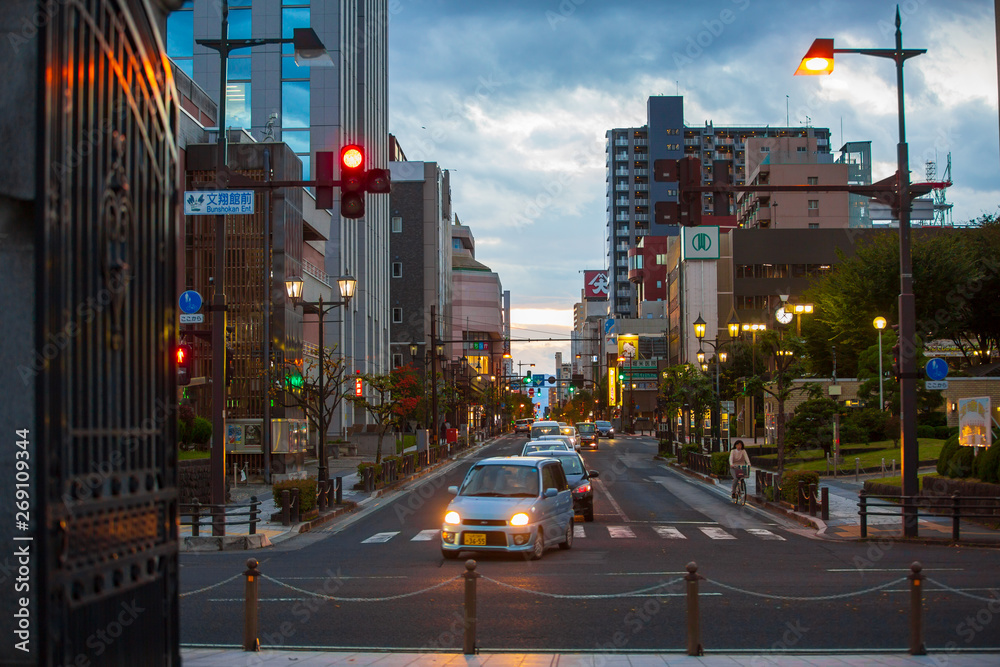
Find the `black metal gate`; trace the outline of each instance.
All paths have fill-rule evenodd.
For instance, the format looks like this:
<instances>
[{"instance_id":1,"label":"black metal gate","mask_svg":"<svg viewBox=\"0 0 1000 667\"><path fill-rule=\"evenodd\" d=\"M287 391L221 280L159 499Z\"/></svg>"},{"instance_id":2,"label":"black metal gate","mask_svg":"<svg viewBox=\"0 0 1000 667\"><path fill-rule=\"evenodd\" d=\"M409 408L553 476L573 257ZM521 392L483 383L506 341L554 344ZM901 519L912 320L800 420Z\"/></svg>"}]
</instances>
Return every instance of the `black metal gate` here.
<instances>
[{"instance_id":1,"label":"black metal gate","mask_svg":"<svg viewBox=\"0 0 1000 667\"><path fill-rule=\"evenodd\" d=\"M62 0L38 3L46 13L39 65L42 89L39 148L39 256L36 344L47 364L38 381L42 578L40 606L43 664L178 665L176 390L170 355L175 338L177 211L177 102L175 89L149 14L149 4L141 0Z\"/></svg>"}]
</instances>

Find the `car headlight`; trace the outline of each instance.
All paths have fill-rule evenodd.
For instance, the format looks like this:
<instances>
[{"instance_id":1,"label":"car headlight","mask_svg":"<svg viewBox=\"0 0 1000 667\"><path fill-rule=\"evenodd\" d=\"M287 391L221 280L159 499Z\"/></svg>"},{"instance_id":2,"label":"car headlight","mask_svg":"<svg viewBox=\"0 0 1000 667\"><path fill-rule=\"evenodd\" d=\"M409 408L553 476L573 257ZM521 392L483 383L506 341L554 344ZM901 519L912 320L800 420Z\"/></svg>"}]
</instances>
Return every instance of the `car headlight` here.
<instances>
[{"instance_id":1,"label":"car headlight","mask_svg":"<svg viewBox=\"0 0 1000 667\"><path fill-rule=\"evenodd\" d=\"M528 515L524 513L517 513L511 517L510 521L510 525L515 526L524 526L529 524L530 520Z\"/></svg>"},{"instance_id":2,"label":"car headlight","mask_svg":"<svg viewBox=\"0 0 1000 667\"><path fill-rule=\"evenodd\" d=\"M450 511L446 513L444 520L446 524L457 525L461 524L461 518L458 512L454 511Z\"/></svg>"}]
</instances>

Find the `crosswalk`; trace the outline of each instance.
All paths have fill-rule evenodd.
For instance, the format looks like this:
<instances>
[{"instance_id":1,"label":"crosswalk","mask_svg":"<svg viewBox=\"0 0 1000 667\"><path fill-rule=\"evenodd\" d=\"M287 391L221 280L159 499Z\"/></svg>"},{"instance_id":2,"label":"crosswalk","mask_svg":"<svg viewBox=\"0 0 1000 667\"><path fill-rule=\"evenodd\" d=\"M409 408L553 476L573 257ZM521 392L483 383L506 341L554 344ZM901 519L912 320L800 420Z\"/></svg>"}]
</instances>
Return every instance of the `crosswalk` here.
<instances>
[{"instance_id":1,"label":"crosswalk","mask_svg":"<svg viewBox=\"0 0 1000 667\"><path fill-rule=\"evenodd\" d=\"M736 540L743 536L770 541L785 541L784 537L767 529L761 528L727 529L712 525L688 527L683 531L678 527L666 525L615 525L593 524L585 525L577 523L574 527L574 538L579 539L608 537L612 539L635 539L641 537L653 536L670 540L702 539L707 538L711 540ZM440 529L433 528L423 530L412 536L399 538L402 531L378 532L361 541L362 544L383 544L395 539L422 542L438 540Z\"/></svg>"}]
</instances>

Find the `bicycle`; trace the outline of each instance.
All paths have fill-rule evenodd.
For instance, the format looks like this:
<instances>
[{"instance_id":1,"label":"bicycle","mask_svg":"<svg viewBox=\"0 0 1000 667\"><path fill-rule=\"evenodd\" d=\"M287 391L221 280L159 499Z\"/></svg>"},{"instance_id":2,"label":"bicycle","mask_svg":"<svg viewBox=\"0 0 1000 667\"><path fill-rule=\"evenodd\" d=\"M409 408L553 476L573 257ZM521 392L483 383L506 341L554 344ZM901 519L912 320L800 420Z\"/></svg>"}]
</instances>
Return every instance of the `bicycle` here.
<instances>
[{"instance_id":1,"label":"bicycle","mask_svg":"<svg viewBox=\"0 0 1000 667\"><path fill-rule=\"evenodd\" d=\"M733 496L733 500L735 504L742 506L746 504L747 493L746 478L749 473L749 466L745 465L733 466L733 473L738 476Z\"/></svg>"}]
</instances>

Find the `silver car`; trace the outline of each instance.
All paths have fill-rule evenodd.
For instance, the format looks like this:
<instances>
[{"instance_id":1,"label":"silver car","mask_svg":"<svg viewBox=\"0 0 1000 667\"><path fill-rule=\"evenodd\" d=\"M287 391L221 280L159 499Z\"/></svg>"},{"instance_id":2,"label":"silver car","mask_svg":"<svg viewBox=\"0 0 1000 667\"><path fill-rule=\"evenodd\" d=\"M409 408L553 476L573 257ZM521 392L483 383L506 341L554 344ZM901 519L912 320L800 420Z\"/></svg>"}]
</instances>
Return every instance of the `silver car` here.
<instances>
[{"instance_id":1,"label":"silver car","mask_svg":"<svg viewBox=\"0 0 1000 667\"><path fill-rule=\"evenodd\" d=\"M442 529L441 553L445 559L456 559L462 550L527 553L533 561L541 558L546 548L557 544L561 549L571 549L573 541L573 499L560 461L549 458L495 457L480 461L470 469L460 487L451 486L448 491L456 495L447 508Z\"/></svg>"},{"instance_id":2,"label":"silver car","mask_svg":"<svg viewBox=\"0 0 1000 667\"><path fill-rule=\"evenodd\" d=\"M530 440L522 446L521 456L527 456L536 452L557 449L564 449L568 451L572 451L568 443L558 436L552 436L534 440Z\"/></svg>"}]
</instances>

